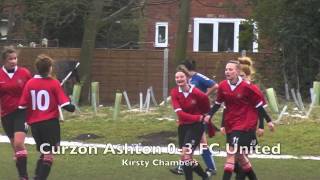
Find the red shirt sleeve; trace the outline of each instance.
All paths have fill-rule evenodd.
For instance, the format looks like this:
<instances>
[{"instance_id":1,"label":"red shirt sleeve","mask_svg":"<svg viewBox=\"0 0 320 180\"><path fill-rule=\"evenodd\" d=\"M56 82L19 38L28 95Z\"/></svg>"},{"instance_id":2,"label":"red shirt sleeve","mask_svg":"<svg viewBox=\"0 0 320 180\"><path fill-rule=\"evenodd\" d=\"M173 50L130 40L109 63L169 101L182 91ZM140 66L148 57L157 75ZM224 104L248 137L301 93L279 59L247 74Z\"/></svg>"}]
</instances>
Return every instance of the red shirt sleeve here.
<instances>
[{"instance_id":1,"label":"red shirt sleeve","mask_svg":"<svg viewBox=\"0 0 320 180\"><path fill-rule=\"evenodd\" d=\"M29 70L26 70L27 74L28 81L29 80L33 77L32 76Z\"/></svg>"},{"instance_id":2,"label":"red shirt sleeve","mask_svg":"<svg viewBox=\"0 0 320 180\"><path fill-rule=\"evenodd\" d=\"M222 87L224 86L220 83L217 91L217 95L215 103L216 104L220 105L224 102L223 89Z\"/></svg>"},{"instance_id":3,"label":"red shirt sleeve","mask_svg":"<svg viewBox=\"0 0 320 180\"><path fill-rule=\"evenodd\" d=\"M247 85L246 88L246 92L248 92L247 96L249 99L249 103L256 108L257 108L263 105L263 97L259 91L257 89L253 88L249 85Z\"/></svg>"},{"instance_id":4,"label":"red shirt sleeve","mask_svg":"<svg viewBox=\"0 0 320 180\"><path fill-rule=\"evenodd\" d=\"M257 85L253 84L252 83L251 87L253 90L254 91L261 96L261 97L263 104L261 105L266 106L267 106L267 102L263 94L263 93Z\"/></svg>"},{"instance_id":5,"label":"red shirt sleeve","mask_svg":"<svg viewBox=\"0 0 320 180\"><path fill-rule=\"evenodd\" d=\"M30 102L30 94L28 89L28 85L26 84L24 88L21 96L19 102L18 107L19 105L19 109L24 109L28 108L28 102Z\"/></svg>"},{"instance_id":6,"label":"red shirt sleeve","mask_svg":"<svg viewBox=\"0 0 320 180\"><path fill-rule=\"evenodd\" d=\"M174 88L171 92L171 100L173 108L177 115L179 119L180 120L186 122L195 122L200 121L200 119L201 115L193 115L183 111L183 110L180 103L179 104L178 96L178 92L174 91L176 90Z\"/></svg>"}]
</instances>

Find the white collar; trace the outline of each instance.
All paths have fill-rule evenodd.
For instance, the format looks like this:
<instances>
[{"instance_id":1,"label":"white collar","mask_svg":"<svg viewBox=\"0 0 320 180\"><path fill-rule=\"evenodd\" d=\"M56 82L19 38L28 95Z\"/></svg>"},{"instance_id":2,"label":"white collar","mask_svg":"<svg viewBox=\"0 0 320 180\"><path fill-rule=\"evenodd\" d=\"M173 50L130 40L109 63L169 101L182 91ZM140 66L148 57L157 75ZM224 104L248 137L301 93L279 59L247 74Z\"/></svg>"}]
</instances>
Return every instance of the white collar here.
<instances>
[{"instance_id":1,"label":"white collar","mask_svg":"<svg viewBox=\"0 0 320 180\"><path fill-rule=\"evenodd\" d=\"M190 84L189 83L190 88L188 92L186 92L182 91L182 89L179 85L178 89L180 93L184 93L183 94L186 99L190 93L191 93L195 86Z\"/></svg>"},{"instance_id":2,"label":"white collar","mask_svg":"<svg viewBox=\"0 0 320 180\"><path fill-rule=\"evenodd\" d=\"M191 84L189 84L190 88L188 92L185 93L191 93L193 89L195 86ZM180 86L179 85L178 89L180 93L183 92L184 92Z\"/></svg>"},{"instance_id":3,"label":"white collar","mask_svg":"<svg viewBox=\"0 0 320 180\"><path fill-rule=\"evenodd\" d=\"M45 78L40 75L36 74L36 76L35 74L33 78Z\"/></svg>"},{"instance_id":4,"label":"white collar","mask_svg":"<svg viewBox=\"0 0 320 180\"><path fill-rule=\"evenodd\" d=\"M8 73L5 67L3 65L2 67L3 71L7 74L10 79L11 79L17 70L18 68L16 65L14 68L14 72L12 73Z\"/></svg>"},{"instance_id":5,"label":"white collar","mask_svg":"<svg viewBox=\"0 0 320 180\"><path fill-rule=\"evenodd\" d=\"M238 77L238 82L234 85L231 84L230 80L227 80L228 83L232 91L244 80L239 76Z\"/></svg>"},{"instance_id":6,"label":"white collar","mask_svg":"<svg viewBox=\"0 0 320 180\"><path fill-rule=\"evenodd\" d=\"M4 72L8 74L8 73L5 67L3 65L2 68L4 71ZM18 67L16 65L14 68L14 72L16 72Z\"/></svg>"}]
</instances>

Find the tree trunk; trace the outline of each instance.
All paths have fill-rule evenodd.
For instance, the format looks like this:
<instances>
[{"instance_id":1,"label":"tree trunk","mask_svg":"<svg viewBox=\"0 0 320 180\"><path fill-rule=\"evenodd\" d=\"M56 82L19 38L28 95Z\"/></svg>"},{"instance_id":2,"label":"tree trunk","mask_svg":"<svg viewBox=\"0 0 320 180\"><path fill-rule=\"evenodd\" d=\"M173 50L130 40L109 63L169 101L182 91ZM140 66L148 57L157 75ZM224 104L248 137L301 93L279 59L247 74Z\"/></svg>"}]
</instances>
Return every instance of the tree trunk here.
<instances>
[{"instance_id":1,"label":"tree trunk","mask_svg":"<svg viewBox=\"0 0 320 180\"><path fill-rule=\"evenodd\" d=\"M174 59L175 65L177 65L186 58L187 47L188 37L188 30L190 14L190 0L180 0L179 20L177 36L176 41L176 46Z\"/></svg>"},{"instance_id":2,"label":"tree trunk","mask_svg":"<svg viewBox=\"0 0 320 180\"><path fill-rule=\"evenodd\" d=\"M83 37L81 50L80 55L80 81L82 85L81 99L81 103L86 105L89 101L88 96L91 80L91 66L94 53L95 44L96 36L98 29L98 23L100 19L102 12L103 5L103 1L99 0L93 0L92 5L92 7L88 15L85 20L84 34Z\"/></svg>"},{"instance_id":3,"label":"tree trunk","mask_svg":"<svg viewBox=\"0 0 320 180\"><path fill-rule=\"evenodd\" d=\"M16 18L16 2L14 2L16 1L12 2L10 9L11 7L11 9L8 15L8 24L7 37L7 41L11 44L16 42L10 42L13 40L14 34L14 29Z\"/></svg>"}]
</instances>

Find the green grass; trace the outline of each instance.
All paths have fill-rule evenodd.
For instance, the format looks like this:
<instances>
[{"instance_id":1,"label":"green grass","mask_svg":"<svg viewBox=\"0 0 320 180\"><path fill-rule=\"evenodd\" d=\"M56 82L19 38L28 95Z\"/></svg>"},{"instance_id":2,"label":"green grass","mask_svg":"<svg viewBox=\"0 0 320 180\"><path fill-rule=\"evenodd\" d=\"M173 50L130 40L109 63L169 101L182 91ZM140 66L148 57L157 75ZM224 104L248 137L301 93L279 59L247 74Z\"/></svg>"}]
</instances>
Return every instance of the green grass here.
<instances>
[{"instance_id":1,"label":"green grass","mask_svg":"<svg viewBox=\"0 0 320 180\"><path fill-rule=\"evenodd\" d=\"M168 170L171 166L159 166L149 165L148 167L128 166L122 166L122 159L137 160L146 160L152 162L153 160L158 159L165 161L176 161L179 157L175 155L103 155L102 152L97 155L56 155L54 163L49 179L88 180L88 179L97 180L107 180L105 179L116 180L120 179L129 180L135 179L144 180L148 180L152 179L156 180L161 179L171 180L176 179L185 179L181 176L172 175ZM262 180L268 180L272 179L277 180L285 179L292 180L299 180L303 179L308 180L317 180L320 176L320 172L318 171L319 165L319 161L295 160L268 160L254 159L252 163L258 176ZM11 150L9 144L0 144L0 171L1 179L10 180L16 179L16 172L12 158ZM38 154L35 150L35 146L28 146L29 154L28 165L29 174L33 176L33 173ZM222 158L216 158L218 169L217 179L221 179L224 159ZM197 156L195 157L201 161L202 159ZM194 179L201 179L197 177Z\"/></svg>"}]
</instances>

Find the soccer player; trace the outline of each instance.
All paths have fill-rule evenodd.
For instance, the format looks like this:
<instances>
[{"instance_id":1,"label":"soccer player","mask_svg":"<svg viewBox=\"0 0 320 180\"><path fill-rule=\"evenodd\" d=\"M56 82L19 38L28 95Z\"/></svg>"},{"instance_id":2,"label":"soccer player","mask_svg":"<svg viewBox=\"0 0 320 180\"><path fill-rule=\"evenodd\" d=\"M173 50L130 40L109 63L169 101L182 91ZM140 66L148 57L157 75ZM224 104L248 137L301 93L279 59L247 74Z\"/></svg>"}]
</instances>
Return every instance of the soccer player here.
<instances>
[{"instance_id":1,"label":"soccer player","mask_svg":"<svg viewBox=\"0 0 320 180\"><path fill-rule=\"evenodd\" d=\"M177 86L171 90L172 105L178 117L178 128L179 146L182 150L181 155L181 160L186 180L193 180L193 170L200 176L204 179L208 179L209 178L206 172L202 169L200 165L192 156L195 149L199 144L201 138L204 131L204 123L208 123L203 120L204 115L210 110L210 105L208 97L198 89L188 83L188 81L186 73L182 71L177 71L175 75L175 79Z\"/></svg>"},{"instance_id":2,"label":"soccer player","mask_svg":"<svg viewBox=\"0 0 320 180\"><path fill-rule=\"evenodd\" d=\"M250 85L253 90L260 94L260 95L263 99L263 103L262 106L265 107L267 106L267 103L265 99L263 94L260 89L257 85L253 83L252 76L255 71L254 70L252 66L252 62L250 58L246 57L242 57L244 58L238 58L240 65L241 68L240 75L243 79L245 81ZM259 114L259 118L264 118L266 121L269 129L272 133L274 130L274 125L272 122L271 118L265 113L263 114ZM264 122L265 121L261 120L257 123L259 124L258 127L257 132L256 132L259 137L264 135Z\"/></svg>"},{"instance_id":3,"label":"soccer player","mask_svg":"<svg viewBox=\"0 0 320 180\"><path fill-rule=\"evenodd\" d=\"M247 82L246 82L239 76L240 72L240 62L232 60L227 63L225 71L226 80L222 81L219 86L215 103L208 115L205 117L205 121L209 120L219 108L222 103L224 103L226 107L224 114L224 122L223 126L227 135L227 144L230 150L227 154L226 162L224 168L223 180L230 180L235 167L235 161L237 161L250 180L256 180L257 178L254 172L251 164L246 154L239 151L241 147L245 147L249 148L255 146L257 142L256 136L257 118L256 114L252 113L252 108L256 108L258 112L265 112L262 106L263 100L260 94L253 90ZM236 154L230 153L236 150Z\"/></svg>"},{"instance_id":4,"label":"soccer player","mask_svg":"<svg viewBox=\"0 0 320 180\"><path fill-rule=\"evenodd\" d=\"M26 82L32 77L30 73L26 68L20 67L18 65L17 51L12 47L5 47L2 53L2 57L3 65L0 71L0 89L1 111L1 120L2 126L6 134L10 140L14 153L14 158L16 162L16 165L20 179L24 180L28 179L27 168L27 151L24 142L27 130L27 128L25 125L25 113L19 110L18 107L19 100Z\"/></svg>"},{"instance_id":5,"label":"soccer player","mask_svg":"<svg viewBox=\"0 0 320 180\"><path fill-rule=\"evenodd\" d=\"M34 180L43 180L47 179L53 162L53 156L52 151L60 144L60 131L59 116L58 105L70 112L74 112L75 108L70 102L68 97L64 93L59 81L51 77L53 61L49 56L42 54L36 58L35 65L38 74L33 77L26 85L19 103L19 109L26 109L27 113L27 122L31 127L32 135L35 140L37 149L41 154L36 167ZM49 144L41 149L40 146L45 143Z\"/></svg>"},{"instance_id":6,"label":"soccer player","mask_svg":"<svg viewBox=\"0 0 320 180\"><path fill-rule=\"evenodd\" d=\"M189 83L193 85L199 89L208 96L214 92L218 89L218 85L215 81L200 73L196 72L196 62L193 60L185 60L182 64L186 67L189 73L190 79L189 78ZM202 152L202 157L207 167L206 169L206 173L210 176L215 175L216 173L216 167L214 159L211 152L207 147L208 143L206 135L205 131L201 139L201 144L202 144L204 148Z\"/></svg>"},{"instance_id":7,"label":"soccer player","mask_svg":"<svg viewBox=\"0 0 320 180\"><path fill-rule=\"evenodd\" d=\"M190 74L191 78L189 79L189 83L194 85L208 96L214 92L218 89L218 84L213 80L202 74L198 72L196 72L196 62L193 60L187 60L182 63L188 70Z\"/></svg>"},{"instance_id":8,"label":"soccer player","mask_svg":"<svg viewBox=\"0 0 320 180\"><path fill-rule=\"evenodd\" d=\"M242 77L244 81L248 83L254 91L256 91L262 97L263 101L263 102L262 106L266 108L267 104L262 92L261 91L258 86L252 83L252 79L251 78L254 71L251 60L247 58L238 58L240 65L241 69L240 73L240 77ZM256 114L257 117L259 117L258 126L256 133L259 137L263 136L264 132L264 123L263 119L265 119L269 128L269 129L272 133L274 130L274 124L273 124L271 119L267 113L263 114L259 114L255 107L251 108L253 114ZM246 174L240 167L238 162L236 162L235 165L236 180L244 180L247 175ZM221 132L225 132L225 130L223 126L223 121L221 127Z\"/></svg>"}]
</instances>

